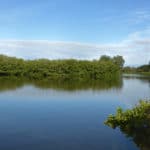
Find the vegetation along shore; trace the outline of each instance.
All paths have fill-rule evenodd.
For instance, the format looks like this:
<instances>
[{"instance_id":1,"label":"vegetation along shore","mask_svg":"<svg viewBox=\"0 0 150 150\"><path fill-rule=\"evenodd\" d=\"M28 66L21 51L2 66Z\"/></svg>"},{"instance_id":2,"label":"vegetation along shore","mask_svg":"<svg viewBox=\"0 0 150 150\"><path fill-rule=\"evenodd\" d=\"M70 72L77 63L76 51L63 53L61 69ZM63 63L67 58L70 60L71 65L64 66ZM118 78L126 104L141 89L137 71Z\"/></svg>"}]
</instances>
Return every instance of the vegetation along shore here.
<instances>
[{"instance_id":1,"label":"vegetation along shore","mask_svg":"<svg viewBox=\"0 0 150 150\"><path fill-rule=\"evenodd\" d=\"M128 137L132 138L132 139L137 146L142 150L148 150L150 147L150 100L141 100L138 105L137 105L131 109L130 109L123 111L122 108L118 108L116 114L114 115L109 115L109 116L105 122L105 124L115 129L117 127L119 127L122 132Z\"/></svg>"},{"instance_id":2,"label":"vegetation along shore","mask_svg":"<svg viewBox=\"0 0 150 150\"><path fill-rule=\"evenodd\" d=\"M76 79L74 78L83 79L87 78L92 79L102 79L106 78L110 79L119 74L121 69L122 69L124 63L124 59L120 56L111 57L107 56L103 56L98 60L94 60L90 61L86 60L77 60L73 59L55 60L41 59L33 60L27 60L19 59L14 57L10 57L2 55L0 55L0 76L11 76L24 77L32 79L41 79L45 78L52 79L62 78L69 79Z\"/></svg>"}]
</instances>

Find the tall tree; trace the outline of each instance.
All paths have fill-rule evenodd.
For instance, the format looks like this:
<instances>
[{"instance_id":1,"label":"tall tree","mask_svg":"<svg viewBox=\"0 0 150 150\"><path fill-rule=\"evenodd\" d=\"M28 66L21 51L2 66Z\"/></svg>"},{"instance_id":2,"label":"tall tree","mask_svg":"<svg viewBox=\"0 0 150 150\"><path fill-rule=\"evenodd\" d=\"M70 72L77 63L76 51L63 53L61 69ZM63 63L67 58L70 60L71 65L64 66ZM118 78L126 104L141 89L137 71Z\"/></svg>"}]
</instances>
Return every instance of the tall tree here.
<instances>
[{"instance_id":1,"label":"tall tree","mask_svg":"<svg viewBox=\"0 0 150 150\"><path fill-rule=\"evenodd\" d=\"M118 56L114 56L113 59L114 63L116 64L121 68L123 68L125 61L122 56L116 55Z\"/></svg>"}]
</instances>

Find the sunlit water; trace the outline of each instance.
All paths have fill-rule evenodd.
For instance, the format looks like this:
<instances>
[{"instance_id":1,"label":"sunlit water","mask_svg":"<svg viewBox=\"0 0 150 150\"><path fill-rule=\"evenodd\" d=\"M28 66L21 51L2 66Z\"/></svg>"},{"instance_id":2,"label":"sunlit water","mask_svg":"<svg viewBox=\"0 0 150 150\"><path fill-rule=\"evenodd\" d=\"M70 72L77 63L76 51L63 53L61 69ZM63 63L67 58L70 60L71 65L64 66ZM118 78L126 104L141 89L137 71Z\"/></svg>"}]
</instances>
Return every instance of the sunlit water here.
<instances>
[{"instance_id":1,"label":"sunlit water","mask_svg":"<svg viewBox=\"0 0 150 150\"><path fill-rule=\"evenodd\" d=\"M62 83L50 86L40 85L42 84L16 82L13 80L9 81L8 79L0 80L0 150L138 150L138 148L131 138L127 138L119 129L114 130L104 125L104 122L108 115L115 112L117 107L129 108L135 105L139 99L150 98L150 79L127 77L116 83L106 86L101 83L93 84L86 86L79 84L72 85L68 83L63 87Z\"/></svg>"}]
</instances>

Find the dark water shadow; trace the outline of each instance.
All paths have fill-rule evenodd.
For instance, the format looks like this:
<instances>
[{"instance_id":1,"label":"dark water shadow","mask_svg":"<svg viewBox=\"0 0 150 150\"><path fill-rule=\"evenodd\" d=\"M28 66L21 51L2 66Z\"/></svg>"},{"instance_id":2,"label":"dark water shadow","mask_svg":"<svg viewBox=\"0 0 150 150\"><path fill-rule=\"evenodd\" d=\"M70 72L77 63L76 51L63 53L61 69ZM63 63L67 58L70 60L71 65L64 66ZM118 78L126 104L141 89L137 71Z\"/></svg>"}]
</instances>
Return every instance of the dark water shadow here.
<instances>
[{"instance_id":1,"label":"dark water shadow","mask_svg":"<svg viewBox=\"0 0 150 150\"><path fill-rule=\"evenodd\" d=\"M140 150L150 150L150 102L148 101L146 102L142 102L140 107L138 106L131 110L126 110L124 113L121 108L118 109L116 114L115 116L111 115L108 118L105 122L106 125L114 129L116 129L117 126L123 134L125 134L126 137L134 142Z\"/></svg>"},{"instance_id":2,"label":"dark water shadow","mask_svg":"<svg viewBox=\"0 0 150 150\"><path fill-rule=\"evenodd\" d=\"M120 129L126 136L126 137L131 139L137 146L140 150L150 150L150 117L148 120L144 119L146 120L141 120L140 122L140 126L139 124L139 120L135 120L125 125L123 123L120 127Z\"/></svg>"},{"instance_id":3,"label":"dark water shadow","mask_svg":"<svg viewBox=\"0 0 150 150\"><path fill-rule=\"evenodd\" d=\"M145 120L141 123L140 127L136 127L136 124L139 122L135 122L131 124L125 125L127 126L122 126L121 129L122 132L126 134L125 135L129 138L131 138L136 145L141 149L139 150L150 150L150 118L149 120Z\"/></svg>"},{"instance_id":4,"label":"dark water shadow","mask_svg":"<svg viewBox=\"0 0 150 150\"><path fill-rule=\"evenodd\" d=\"M121 77L119 77L109 80L110 79L104 80L91 80L87 79L83 80L75 80L61 79L47 80L49 79L37 80L32 80L24 78L8 77L0 77L0 91L15 90L18 88L20 88L27 85L35 86L36 88L45 89L66 90L64 91L86 90L90 89L95 90L107 90L113 88L117 89L121 89L123 85L123 82Z\"/></svg>"}]
</instances>

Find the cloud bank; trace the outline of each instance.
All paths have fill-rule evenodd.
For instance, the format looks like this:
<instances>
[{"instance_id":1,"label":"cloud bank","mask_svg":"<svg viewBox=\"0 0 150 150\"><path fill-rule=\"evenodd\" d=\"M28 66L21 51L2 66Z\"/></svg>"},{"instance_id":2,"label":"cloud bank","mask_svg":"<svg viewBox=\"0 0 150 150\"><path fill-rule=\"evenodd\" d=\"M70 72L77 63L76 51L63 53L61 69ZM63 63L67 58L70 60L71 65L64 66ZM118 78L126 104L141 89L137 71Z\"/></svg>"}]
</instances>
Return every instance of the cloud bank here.
<instances>
[{"instance_id":1,"label":"cloud bank","mask_svg":"<svg viewBox=\"0 0 150 150\"><path fill-rule=\"evenodd\" d=\"M91 44L76 42L51 41L43 40L0 40L0 54L4 54L9 56L13 56L26 59L36 59L40 58L57 59L66 59L70 58L81 59L87 59L91 60L93 59L97 59L102 55L111 55L109 56L122 55L126 61L126 65L130 65L135 66L143 64L147 64L150 60L150 30L148 29L146 30L141 32L137 32L128 36L126 39L120 42L111 44L110 43L106 44Z\"/></svg>"}]
</instances>

